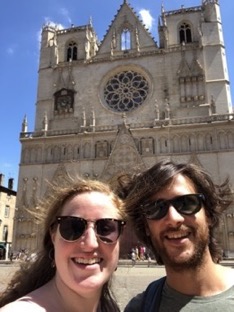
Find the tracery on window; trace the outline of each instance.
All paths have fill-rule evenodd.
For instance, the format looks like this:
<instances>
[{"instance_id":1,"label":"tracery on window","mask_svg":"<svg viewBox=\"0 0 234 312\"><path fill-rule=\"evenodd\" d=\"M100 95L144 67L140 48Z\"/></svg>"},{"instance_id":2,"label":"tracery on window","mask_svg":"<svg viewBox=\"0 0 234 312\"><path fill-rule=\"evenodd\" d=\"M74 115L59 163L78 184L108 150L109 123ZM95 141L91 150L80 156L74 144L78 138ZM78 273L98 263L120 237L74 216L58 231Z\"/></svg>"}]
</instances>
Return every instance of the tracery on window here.
<instances>
[{"instance_id":1,"label":"tracery on window","mask_svg":"<svg viewBox=\"0 0 234 312\"><path fill-rule=\"evenodd\" d=\"M122 51L126 51L131 49L131 33L128 28L124 28L121 34L121 49Z\"/></svg>"},{"instance_id":2,"label":"tracery on window","mask_svg":"<svg viewBox=\"0 0 234 312\"><path fill-rule=\"evenodd\" d=\"M106 141L98 141L95 146L95 154L96 158L103 158L108 156L108 142Z\"/></svg>"},{"instance_id":3,"label":"tracery on window","mask_svg":"<svg viewBox=\"0 0 234 312\"><path fill-rule=\"evenodd\" d=\"M73 60L77 60L77 53L78 51L76 42L72 41L68 44L67 51L67 61Z\"/></svg>"},{"instance_id":4,"label":"tracery on window","mask_svg":"<svg viewBox=\"0 0 234 312\"><path fill-rule=\"evenodd\" d=\"M180 25L179 32L180 43L191 43L192 41L192 37L191 28L189 24L185 23L184 23Z\"/></svg>"},{"instance_id":5,"label":"tracery on window","mask_svg":"<svg viewBox=\"0 0 234 312\"><path fill-rule=\"evenodd\" d=\"M140 144L141 148L141 154L144 155L152 155L154 152L154 142L153 138L149 137L150 138L141 138Z\"/></svg>"},{"instance_id":6,"label":"tracery on window","mask_svg":"<svg viewBox=\"0 0 234 312\"><path fill-rule=\"evenodd\" d=\"M54 94L54 98L55 102L54 108L55 114L66 113L71 113L73 112L74 100L74 92L71 90L66 89L62 89Z\"/></svg>"},{"instance_id":7,"label":"tracery on window","mask_svg":"<svg viewBox=\"0 0 234 312\"><path fill-rule=\"evenodd\" d=\"M146 99L148 95L149 91L149 86L148 82L145 77L141 74L137 72L133 71L122 71L109 79L104 88L104 98L109 108L110 108L114 111L119 112L123 112L130 111L141 106Z\"/></svg>"},{"instance_id":8,"label":"tracery on window","mask_svg":"<svg viewBox=\"0 0 234 312\"><path fill-rule=\"evenodd\" d=\"M8 225L4 225L2 235L2 241L7 242L8 236Z\"/></svg>"},{"instance_id":9,"label":"tracery on window","mask_svg":"<svg viewBox=\"0 0 234 312\"><path fill-rule=\"evenodd\" d=\"M10 214L10 207L11 206L7 205L5 207L4 217L7 218L9 218Z\"/></svg>"}]
</instances>

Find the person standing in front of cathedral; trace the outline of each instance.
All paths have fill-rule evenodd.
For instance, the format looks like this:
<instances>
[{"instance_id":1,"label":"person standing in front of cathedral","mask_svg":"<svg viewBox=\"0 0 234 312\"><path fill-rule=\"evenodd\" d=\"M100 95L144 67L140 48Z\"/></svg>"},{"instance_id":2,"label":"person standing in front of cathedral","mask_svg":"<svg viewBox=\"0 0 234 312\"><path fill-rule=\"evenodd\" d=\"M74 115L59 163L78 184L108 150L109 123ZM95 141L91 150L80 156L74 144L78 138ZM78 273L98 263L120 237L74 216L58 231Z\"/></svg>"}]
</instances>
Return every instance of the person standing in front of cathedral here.
<instances>
[{"instance_id":1,"label":"person standing in front of cathedral","mask_svg":"<svg viewBox=\"0 0 234 312\"><path fill-rule=\"evenodd\" d=\"M0 312L13 312L17 311L34 312L121 312L112 294L110 287L110 279L118 264L120 243L119 239L125 224L125 212L123 203L108 185L98 181L86 180L80 180L65 187L60 187L53 192L41 211L45 211L43 249L34 262L29 263L29 267L18 272L0 298Z\"/></svg>"},{"instance_id":2,"label":"person standing in front of cathedral","mask_svg":"<svg viewBox=\"0 0 234 312\"><path fill-rule=\"evenodd\" d=\"M222 211L230 205L230 187L228 179L220 186L214 184L209 174L199 167L192 164L178 164L167 161L162 161L144 172L129 179L127 176L120 178L120 192L125 199L126 209L138 237L143 244L152 249L158 264L165 264L166 276L150 284L146 290L131 300L125 308L125 312L158 312L179 311L188 312L221 311L230 312L234 311L234 272L232 268L222 266L219 262L223 253L217 243L215 232L219 224Z\"/></svg>"}]
</instances>

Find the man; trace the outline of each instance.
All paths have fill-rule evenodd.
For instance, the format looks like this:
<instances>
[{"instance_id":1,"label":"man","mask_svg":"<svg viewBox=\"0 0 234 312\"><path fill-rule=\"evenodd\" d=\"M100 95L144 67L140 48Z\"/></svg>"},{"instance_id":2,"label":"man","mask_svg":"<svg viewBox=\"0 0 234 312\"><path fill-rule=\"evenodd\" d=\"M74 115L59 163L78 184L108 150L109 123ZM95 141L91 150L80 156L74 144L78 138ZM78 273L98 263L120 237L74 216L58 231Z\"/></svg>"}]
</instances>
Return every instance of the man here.
<instances>
[{"instance_id":1,"label":"man","mask_svg":"<svg viewBox=\"0 0 234 312\"><path fill-rule=\"evenodd\" d=\"M125 312L136 311L143 311L148 312L152 311L169 312L181 311L185 312L190 311L202 312L206 311L234 311L234 269L218 264L222 254L215 237L215 231L218 226L222 211L231 203L228 199L230 192L228 180L220 186L215 185L208 174L201 168L191 164L177 164L172 162L162 161L151 168L127 181L120 178L122 188L121 192L125 199L127 212L138 237L143 243L153 251L158 264L165 264L166 277L150 284L146 291L132 299L125 308Z\"/></svg>"}]
</instances>

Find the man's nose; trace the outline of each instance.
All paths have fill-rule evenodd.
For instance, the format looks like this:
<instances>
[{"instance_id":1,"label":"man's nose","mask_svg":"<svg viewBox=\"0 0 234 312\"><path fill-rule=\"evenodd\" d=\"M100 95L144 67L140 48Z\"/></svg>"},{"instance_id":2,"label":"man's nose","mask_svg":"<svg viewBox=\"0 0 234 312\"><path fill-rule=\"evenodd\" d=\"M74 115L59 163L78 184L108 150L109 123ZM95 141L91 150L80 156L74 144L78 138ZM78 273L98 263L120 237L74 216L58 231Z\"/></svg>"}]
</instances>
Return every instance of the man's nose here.
<instances>
[{"instance_id":1,"label":"man's nose","mask_svg":"<svg viewBox=\"0 0 234 312\"><path fill-rule=\"evenodd\" d=\"M169 223L174 224L182 223L184 220L184 216L177 211L175 207L171 204L170 203L166 217L166 219Z\"/></svg>"}]
</instances>

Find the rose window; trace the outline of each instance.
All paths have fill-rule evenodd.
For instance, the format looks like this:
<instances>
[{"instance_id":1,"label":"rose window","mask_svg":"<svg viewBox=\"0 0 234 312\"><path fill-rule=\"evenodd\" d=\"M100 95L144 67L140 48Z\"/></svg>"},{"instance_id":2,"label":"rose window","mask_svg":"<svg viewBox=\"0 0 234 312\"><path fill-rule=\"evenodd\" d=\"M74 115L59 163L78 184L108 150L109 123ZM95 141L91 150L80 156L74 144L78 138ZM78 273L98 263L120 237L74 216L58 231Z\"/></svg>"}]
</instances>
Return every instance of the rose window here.
<instances>
[{"instance_id":1,"label":"rose window","mask_svg":"<svg viewBox=\"0 0 234 312\"><path fill-rule=\"evenodd\" d=\"M104 88L104 98L109 108L110 108L114 111L119 112L123 112L130 111L142 105L146 98L149 92L149 85L147 80L139 73L131 71L123 71L110 78L106 84Z\"/></svg>"}]
</instances>

